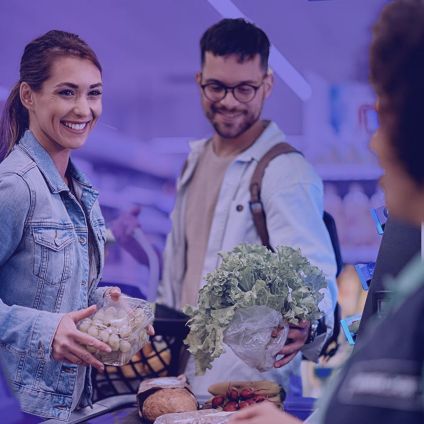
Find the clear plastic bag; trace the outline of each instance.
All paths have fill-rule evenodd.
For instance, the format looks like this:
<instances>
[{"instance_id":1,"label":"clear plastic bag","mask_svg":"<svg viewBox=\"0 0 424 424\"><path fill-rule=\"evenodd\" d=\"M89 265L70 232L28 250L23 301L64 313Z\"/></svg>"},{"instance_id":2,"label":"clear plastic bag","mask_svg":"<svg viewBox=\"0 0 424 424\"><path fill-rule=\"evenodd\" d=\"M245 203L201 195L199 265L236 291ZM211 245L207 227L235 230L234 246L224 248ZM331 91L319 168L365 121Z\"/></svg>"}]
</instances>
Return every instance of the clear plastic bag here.
<instances>
[{"instance_id":1,"label":"clear plastic bag","mask_svg":"<svg viewBox=\"0 0 424 424\"><path fill-rule=\"evenodd\" d=\"M167 414L163 415L159 417L155 420L154 424L223 424L227 423L233 413L231 412L225 412L223 411L219 412L209 409L211 410L202 410L191 412L187 412Z\"/></svg>"},{"instance_id":2,"label":"clear plastic bag","mask_svg":"<svg viewBox=\"0 0 424 424\"><path fill-rule=\"evenodd\" d=\"M237 310L232 321L224 334L224 343L228 345L239 358L243 360L246 364L262 372L273 368L277 353L282 349L286 341L289 328L288 324L283 320L282 315L275 310L265 306L251 306L253 307L244 308ZM276 337L272 337L273 330L278 327L281 328Z\"/></svg>"},{"instance_id":3,"label":"clear plastic bag","mask_svg":"<svg viewBox=\"0 0 424 424\"><path fill-rule=\"evenodd\" d=\"M109 353L101 352L89 346L87 348L98 360L107 365L121 366L127 364L130 360L145 344L149 338L146 331L146 327L153 322L154 316L151 305L146 301L121 295L118 301L115 301L108 296L106 296L94 315L79 322L78 329L109 345L113 351Z\"/></svg>"}]
</instances>

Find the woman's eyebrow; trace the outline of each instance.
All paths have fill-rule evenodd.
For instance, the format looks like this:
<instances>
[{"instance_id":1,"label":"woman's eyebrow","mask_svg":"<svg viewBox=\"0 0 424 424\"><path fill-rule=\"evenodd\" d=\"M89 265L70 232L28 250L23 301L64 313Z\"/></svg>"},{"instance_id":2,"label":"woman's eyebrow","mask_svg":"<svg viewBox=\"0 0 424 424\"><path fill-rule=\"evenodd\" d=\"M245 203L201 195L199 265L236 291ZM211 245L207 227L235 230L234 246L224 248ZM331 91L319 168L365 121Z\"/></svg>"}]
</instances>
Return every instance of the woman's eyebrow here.
<instances>
[{"instance_id":1,"label":"woman's eyebrow","mask_svg":"<svg viewBox=\"0 0 424 424\"><path fill-rule=\"evenodd\" d=\"M58 87L65 86L75 89L78 89L79 87L78 85L70 82L61 82L54 87ZM90 89L98 87L102 87L102 83L100 81L99 83L91 84L89 87Z\"/></svg>"}]
</instances>

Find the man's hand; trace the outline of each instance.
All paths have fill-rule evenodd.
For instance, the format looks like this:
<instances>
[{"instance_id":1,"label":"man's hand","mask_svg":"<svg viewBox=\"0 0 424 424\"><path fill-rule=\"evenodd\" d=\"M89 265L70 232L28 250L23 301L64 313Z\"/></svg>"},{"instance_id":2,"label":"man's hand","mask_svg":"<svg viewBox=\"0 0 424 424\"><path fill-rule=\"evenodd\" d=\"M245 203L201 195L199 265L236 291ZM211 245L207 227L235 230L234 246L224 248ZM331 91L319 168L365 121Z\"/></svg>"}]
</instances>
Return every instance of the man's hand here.
<instances>
[{"instance_id":1,"label":"man's hand","mask_svg":"<svg viewBox=\"0 0 424 424\"><path fill-rule=\"evenodd\" d=\"M289 363L296 355L299 351L305 344L309 334L310 325L310 321L300 321L298 325L290 324L289 329L286 345L283 348L277 355L284 355L284 357L274 363L274 368L279 368Z\"/></svg>"},{"instance_id":2,"label":"man's hand","mask_svg":"<svg viewBox=\"0 0 424 424\"><path fill-rule=\"evenodd\" d=\"M296 418L278 409L270 402L265 401L261 403L248 407L232 415L228 423L229 424L298 424L303 422Z\"/></svg>"},{"instance_id":3,"label":"man's hand","mask_svg":"<svg viewBox=\"0 0 424 424\"><path fill-rule=\"evenodd\" d=\"M86 346L105 352L111 352L111 348L106 344L87 334L80 331L76 328L76 324L81 320L90 316L96 312L96 306L94 305L85 309L68 313L63 316L58 326L53 340L52 349L52 358L58 361L64 361L80 365L92 365L100 371L104 371L104 365L91 354L85 347Z\"/></svg>"}]
</instances>

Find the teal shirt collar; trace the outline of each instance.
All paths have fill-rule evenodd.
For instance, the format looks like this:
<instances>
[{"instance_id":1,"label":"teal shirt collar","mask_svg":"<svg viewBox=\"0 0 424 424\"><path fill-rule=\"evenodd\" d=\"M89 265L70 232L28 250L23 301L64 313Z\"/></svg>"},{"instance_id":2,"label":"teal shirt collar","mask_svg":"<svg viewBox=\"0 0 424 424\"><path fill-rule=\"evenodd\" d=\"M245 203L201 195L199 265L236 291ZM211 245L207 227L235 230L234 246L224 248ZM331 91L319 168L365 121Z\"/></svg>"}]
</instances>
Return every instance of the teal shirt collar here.
<instances>
[{"instance_id":1,"label":"teal shirt collar","mask_svg":"<svg viewBox=\"0 0 424 424\"><path fill-rule=\"evenodd\" d=\"M399 307L403 302L403 301L424 284L424 263L421 256L421 252L412 259L409 262L399 274L396 278L386 278L385 283L387 289L391 291L390 299L389 310Z\"/></svg>"}]
</instances>

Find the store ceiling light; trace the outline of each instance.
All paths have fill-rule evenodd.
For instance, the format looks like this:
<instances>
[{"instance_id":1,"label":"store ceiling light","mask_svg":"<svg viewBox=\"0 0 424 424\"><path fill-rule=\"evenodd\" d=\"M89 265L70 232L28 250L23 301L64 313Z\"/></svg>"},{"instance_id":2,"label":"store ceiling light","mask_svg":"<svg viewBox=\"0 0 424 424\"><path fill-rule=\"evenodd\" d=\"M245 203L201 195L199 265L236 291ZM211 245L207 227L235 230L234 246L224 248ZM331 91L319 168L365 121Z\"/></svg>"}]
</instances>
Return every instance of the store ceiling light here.
<instances>
[{"instance_id":1,"label":"store ceiling light","mask_svg":"<svg viewBox=\"0 0 424 424\"><path fill-rule=\"evenodd\" d=\"M271 46L269 62L273 72L281 78L293 91L302 101L308 100L312 94L312 90L310 84L305 79L275 46L272 44ZM241 17L253 22L250 18L246 17L236 5L230 0L208 0L211 5L225 18L239 18Z\"/></svg>"}]
</instances>

